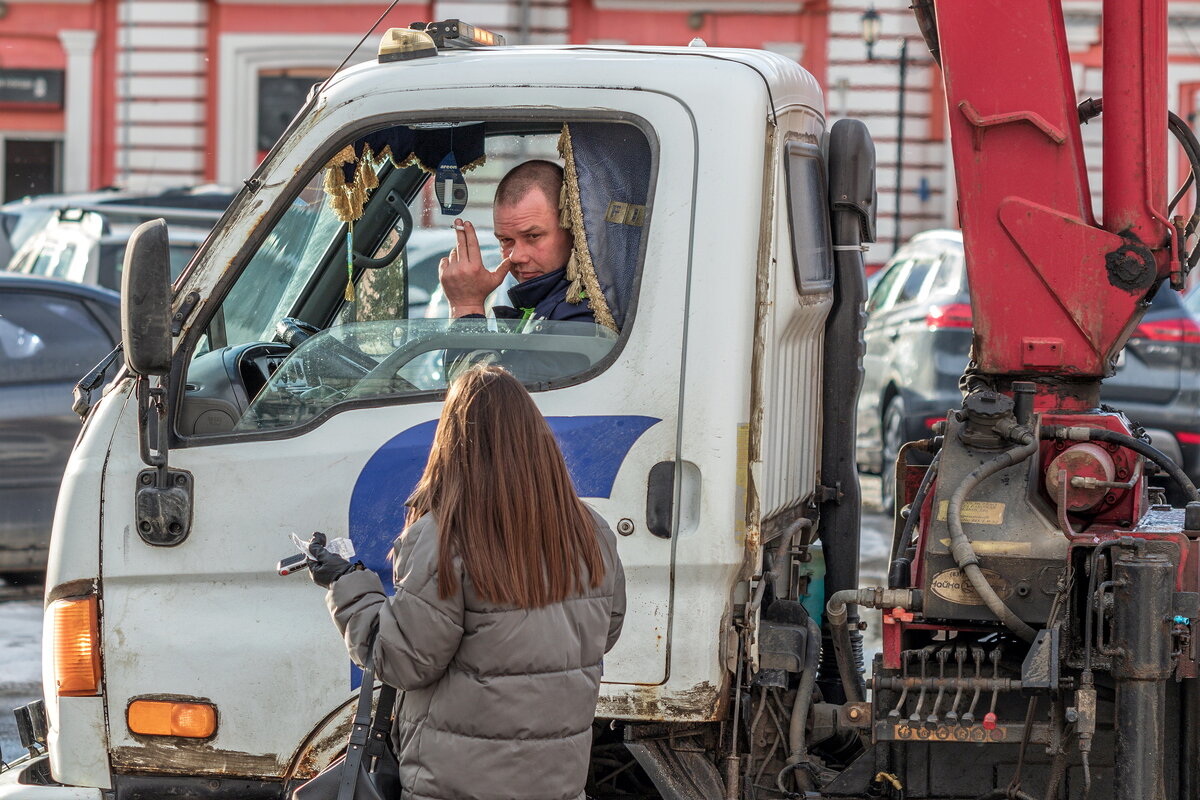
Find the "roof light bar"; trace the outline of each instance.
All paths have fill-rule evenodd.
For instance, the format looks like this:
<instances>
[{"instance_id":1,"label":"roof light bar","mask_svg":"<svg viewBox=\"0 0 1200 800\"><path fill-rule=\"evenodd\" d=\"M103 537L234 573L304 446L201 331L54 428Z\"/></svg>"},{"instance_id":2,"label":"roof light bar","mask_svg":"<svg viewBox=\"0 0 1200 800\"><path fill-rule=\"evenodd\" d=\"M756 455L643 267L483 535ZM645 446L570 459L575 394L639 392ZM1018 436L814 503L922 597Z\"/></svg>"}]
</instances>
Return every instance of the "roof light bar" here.
<instances>
[{"instance_id":1,"label":"roof light bar","mask_svg":"<svg viewBox=\"0 0 1200 800\"><path fill-rule=\"evenodd\" d=\"M431 36L436 46L440 49L447 47L465 48L499 46L506 45L504 36L488 30L474 26L457 19L449 19L439 22L425 23L414 23L411 27L416 30L422 30Z\"/></svg>"},{"instance_id":2,"label":"roof light bar","mask_svg":"<svg viewBox=\"0 0 1200 800\"><path fill-rule=\"evenodd\" d=\"M379 46L378 61L382 63L428 57L437 55L437 48L430 36L418 30L398 28L393 28L386 31Z\"/></svg>"}]
</instances>

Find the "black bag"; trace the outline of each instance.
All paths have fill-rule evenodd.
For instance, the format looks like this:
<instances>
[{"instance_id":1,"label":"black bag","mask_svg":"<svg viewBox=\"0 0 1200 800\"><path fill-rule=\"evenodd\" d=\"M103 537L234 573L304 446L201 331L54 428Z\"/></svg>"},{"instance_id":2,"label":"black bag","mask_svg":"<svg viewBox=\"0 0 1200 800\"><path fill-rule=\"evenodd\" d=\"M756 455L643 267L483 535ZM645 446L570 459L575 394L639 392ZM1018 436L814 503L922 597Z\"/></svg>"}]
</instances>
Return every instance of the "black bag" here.
<instances>
[{"instance_id":1,"label":"black bag","mask_svg":"<svg viewBox=\"0 0 1200 800\"><path fill-rule=\"evenodd\" d=\"M384 684L381 689L377 707L372 719L371 704L374 682L373 663L368 663L363 672L360 693L346 754L333 762L323 771L295 789L292 795L293 800L396 800L401 794L397 760L389 744L390 731L396 696L396 688Z\"/></svg>"}]
</instances>

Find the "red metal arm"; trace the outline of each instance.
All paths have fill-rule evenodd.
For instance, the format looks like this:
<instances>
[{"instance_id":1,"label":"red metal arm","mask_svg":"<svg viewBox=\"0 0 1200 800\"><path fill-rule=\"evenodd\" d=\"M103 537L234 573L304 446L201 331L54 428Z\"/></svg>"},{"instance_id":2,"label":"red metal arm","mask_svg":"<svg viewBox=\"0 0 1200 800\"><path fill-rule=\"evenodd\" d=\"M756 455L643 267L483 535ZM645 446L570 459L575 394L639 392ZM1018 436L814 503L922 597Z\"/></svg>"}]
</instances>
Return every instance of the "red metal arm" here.
<instances>
[{"instance_id":1,"label":"red metal arm","mask_svg":"<svg viewBox=\"0 0 1200 800\"><path fill-rule=\"evenodd\" d=\"M1106 0L1104 8L1104 225L1097 225L1093 215L1062 13L1058 0L935 0L946 88L976 335L976 359L983 373L1008 377L1050 375L1099 379L1106 374L1109 359L1126 341L1149 289L1168 274L1172 230L1165 217L1166 85L1165 0Z\"/></svg>"}]
</instances>

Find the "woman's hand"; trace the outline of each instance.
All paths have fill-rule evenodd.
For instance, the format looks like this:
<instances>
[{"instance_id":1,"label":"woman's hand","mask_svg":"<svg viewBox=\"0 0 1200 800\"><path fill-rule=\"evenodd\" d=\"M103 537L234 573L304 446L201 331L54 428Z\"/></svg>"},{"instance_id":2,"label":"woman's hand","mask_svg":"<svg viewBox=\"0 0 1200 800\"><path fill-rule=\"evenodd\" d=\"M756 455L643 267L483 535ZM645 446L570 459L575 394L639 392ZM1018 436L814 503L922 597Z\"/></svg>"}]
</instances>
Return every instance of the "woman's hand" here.
<instances>
[{"instance_id":1,"label":"woman's hand","mask_svg":"<svg viewBox=\"0 0 1200 800\"><path fill-rule=\"evenodd\" d=\"M324 547L327 542L326 535L320 532L314 532L310 541L307 551L310 578L314 583L327 589L339 578L349 572L362 568L361 561L353 565L341 556L331 552Z\"/></svg>"},{"instance_id":2,"label":"woman's hand","mask_svg":"<svg viewBox=\"0 0 1200 800\"><path fill-rule=\"evenodd\" d=\"M510 269L508 259L503 260L494 272L483 264L476 232L471 223L457 218L453 224L457 234L458 244L439 264L439 279L449 303L451 316L456 318L473 314L485 315L484 300L500 286Z\"/></svg>"}]
</instances>

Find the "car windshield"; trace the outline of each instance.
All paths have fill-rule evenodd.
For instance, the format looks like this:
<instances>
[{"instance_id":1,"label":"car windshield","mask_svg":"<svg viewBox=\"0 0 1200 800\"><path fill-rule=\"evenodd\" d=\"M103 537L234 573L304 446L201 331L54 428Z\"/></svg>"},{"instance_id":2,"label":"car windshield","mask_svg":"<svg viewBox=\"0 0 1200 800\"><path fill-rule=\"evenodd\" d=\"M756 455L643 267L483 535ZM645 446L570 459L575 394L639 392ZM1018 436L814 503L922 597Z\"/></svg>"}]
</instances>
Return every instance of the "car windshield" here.
<instances>
[{"instance_id":1,"label":"car windshield","mask_svg":"<svg viewBox=\"0 0 1200 800\"><path fill-rule=\"evenodd\" d=\"M121 277L123 270L125 253L127 246L127 242L102 244L99 253L99 265L97 275L97 284L118 291L121 286ZM197 251L198 245L194 243L181 243L171 242L169 246L170 274L172 282L180 275Z\"/></svg>"},{"instance_id":2,"label":"car windshield","mask_svg":"<svg viewBox=\"0 0 1200 800\"><path fill-rule=\"evenodd\" d=\"M307 339L280 364L237 424L238 430L259 430L303 424L339 402L442 390L457 371L478 362L499 363L527 384L545 384L587 371L609 354L618 338L615 332L589 322L481 318L476 320L427 319L375 321L334 326Z\"/></svg>"}]
</instances>

